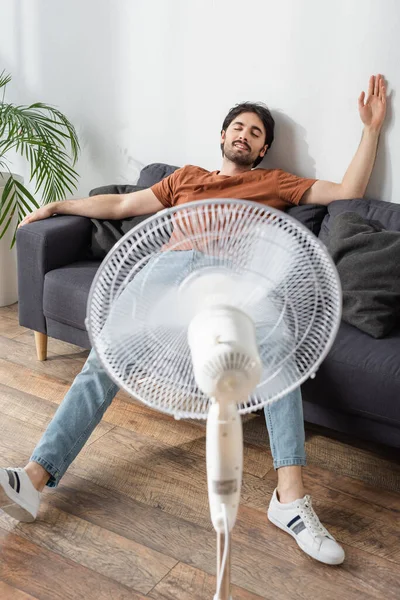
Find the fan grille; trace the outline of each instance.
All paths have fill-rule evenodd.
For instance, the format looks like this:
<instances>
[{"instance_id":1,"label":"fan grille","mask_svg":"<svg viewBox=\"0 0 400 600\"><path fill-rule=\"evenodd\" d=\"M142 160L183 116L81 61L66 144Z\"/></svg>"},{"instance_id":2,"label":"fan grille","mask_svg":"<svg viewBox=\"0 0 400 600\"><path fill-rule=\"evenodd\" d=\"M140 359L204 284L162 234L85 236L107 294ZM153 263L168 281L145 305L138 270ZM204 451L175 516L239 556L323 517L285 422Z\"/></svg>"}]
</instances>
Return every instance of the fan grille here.
<instances>
[{"instance_id":1,"label":"fan grille","mask_svg":"<svg viewBox=\"0 0 400 600\"><path fill-rule=\"evenodd\" d=\"M187 338L190 308L180 303L179 290L190 275L211 268L220 268L234 277L238 284L230 293L232 304L245 311L253 320L263 368L261 381L250 397L237 407L241 413L253 411L281 397L305 381L318 367L327 353L336 335L341 316L341 289L335 266L321 243L307 229L284 213L254 202L231 200L210 200L186 204L160 213L138 225L120 240L105 259L94 280L89 297L87 325L92 344L107 372L119 386L148 405L178 417L203 418L207 416L209 400L196 386Z\"/></svg>"}]
</instances>

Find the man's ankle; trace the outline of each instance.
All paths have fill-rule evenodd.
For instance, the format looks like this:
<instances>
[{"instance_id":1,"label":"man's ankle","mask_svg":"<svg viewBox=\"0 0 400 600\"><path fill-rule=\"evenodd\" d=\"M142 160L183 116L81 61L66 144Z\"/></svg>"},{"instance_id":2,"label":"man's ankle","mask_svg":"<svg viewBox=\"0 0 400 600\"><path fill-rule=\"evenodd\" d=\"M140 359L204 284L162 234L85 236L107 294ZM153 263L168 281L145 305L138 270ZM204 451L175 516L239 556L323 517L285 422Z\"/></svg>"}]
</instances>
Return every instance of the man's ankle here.
<instances>
[{"instance_id":1,"label":"man's ankle","mask_svg":"<svg viewBox=\"0 0 400 600\"><path fill-rule=\"evenodd\" d=\"M288 489L283 489L277 488L277 497L279 502L284 503L290 503L294 501L304 497L305 493L304 487L296 486Z\"/></svg>"},{"instance_id":2,"label":"man's ankle","mask_svg":"<svg viewBox=\"0 0 400 600\"><path fill-rule=\"evenodd\" d=\"M50 478L50 474L39 464L31 461L24 468L24 469L31 481L33 485L37 491L42 492L46 484Z\"/></svg>"},{"instance_id":3,"label":"man's ankle","mask_svg":"<svg viewBox=\"0 0 400 600\"><path fill-rule=\"evenodd\" d=\"M278 469L278 473L277 496L279 501L283 503L289 503L304 497L305 493L302 476L302 467L297 465L287 466Z\"/></svg>"}]
</instances>

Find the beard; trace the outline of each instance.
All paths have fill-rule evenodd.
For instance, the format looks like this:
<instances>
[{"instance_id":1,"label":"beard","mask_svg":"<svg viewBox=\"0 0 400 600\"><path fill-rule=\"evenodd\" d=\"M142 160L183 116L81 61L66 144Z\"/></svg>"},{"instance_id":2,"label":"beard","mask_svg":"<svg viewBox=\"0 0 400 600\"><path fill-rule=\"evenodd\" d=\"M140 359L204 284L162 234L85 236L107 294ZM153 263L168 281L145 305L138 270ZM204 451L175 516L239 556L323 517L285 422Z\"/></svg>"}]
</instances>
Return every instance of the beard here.
<instances>
[{"instance_id":1,"label":"beard","mask_svg":"<svg viewBox=\"0 0 400 600\"><path fill-rule=\"evenodd\" d=\"M255 161L258 157L252 155L251 151L245 152L239 150L233 145L228 147L226 143L222 146L223 155L227 157L230 161L240 166L252 166Z\"/></svg>"}]
</instances>

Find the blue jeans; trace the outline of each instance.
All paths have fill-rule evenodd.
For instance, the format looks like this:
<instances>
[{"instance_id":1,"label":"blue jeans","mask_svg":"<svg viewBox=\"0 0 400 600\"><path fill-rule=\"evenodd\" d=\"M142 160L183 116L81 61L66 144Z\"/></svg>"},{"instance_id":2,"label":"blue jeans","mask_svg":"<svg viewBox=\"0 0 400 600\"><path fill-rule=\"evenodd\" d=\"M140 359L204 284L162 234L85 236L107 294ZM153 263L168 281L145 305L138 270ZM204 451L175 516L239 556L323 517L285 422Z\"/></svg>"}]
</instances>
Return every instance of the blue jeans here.
<instances>
[{"instance_id":1,"label":"blue jeans","mask_svg":"<svg viewBox=\"0 0 400 600\"><path fill-rule=\"evenodd\" d=\"M94 350L92 350L82 370L77 376L31 456L30 460L39 464L51 475L47 485L51 487L56 487L69 466L77 456L110 405L119 389L103 368ZM304 423L300 388L296 389L277 402L269 403L264 409L275 470L283 466L306 465ZM200 253L189 251L175 253L163 262L157 264L157 287L176 278L184 278L192 266L193 260L204 260ZM129 285L129 293L130 298L148 270L146 266Z\"/></svg>"}]
</instances>

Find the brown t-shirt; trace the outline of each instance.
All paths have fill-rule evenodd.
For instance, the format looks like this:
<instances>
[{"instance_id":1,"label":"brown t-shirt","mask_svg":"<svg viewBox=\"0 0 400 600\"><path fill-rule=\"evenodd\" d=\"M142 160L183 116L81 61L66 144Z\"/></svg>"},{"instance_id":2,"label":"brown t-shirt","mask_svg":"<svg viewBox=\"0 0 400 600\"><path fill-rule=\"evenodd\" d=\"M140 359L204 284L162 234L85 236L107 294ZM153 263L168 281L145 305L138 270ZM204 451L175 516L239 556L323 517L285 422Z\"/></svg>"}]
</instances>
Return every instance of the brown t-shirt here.
<instances>
[{"instance_id":1,"label":"brown t-shirt","mask_svg":"<svg viewBox=\"0 0 400 600\"><path fill-rule=\"evenodd\" d=\"M259 202L263 204L283 211L291 205L297 205L306 191L315 183L315 179L301 178L278 169L257 169L233 176L219 175L218 171L211 172L199 167L188 165L176 171L150 188L161 203L167 208L187 203L192 201L219 198L228 199L241 199ZM206 237L194 242L193 232L195 228L187 217L181 213L174 220L174 230L164 250L188 250L195 249L206 253L210 252L209 247L205 242Z\"/></svg>"},{"instance_id":2,"label":"brown t-shirt","mask_svg":"<svg viewBox=\"0 0 400 600\"><path fill-rule=\"evenodd\" d=\"M220 175L218 170L210 172L197 166L188 165L179 169L158 183L151 187L153 192L161 203L166 207L171 207L192 201L217 198L229 198L255 201L284 211L291 205L297 205L306 191L315 183L316 179L301 178L278 169L255 169L238 175L230 176Z\"/></svg>"}]
</instances>

